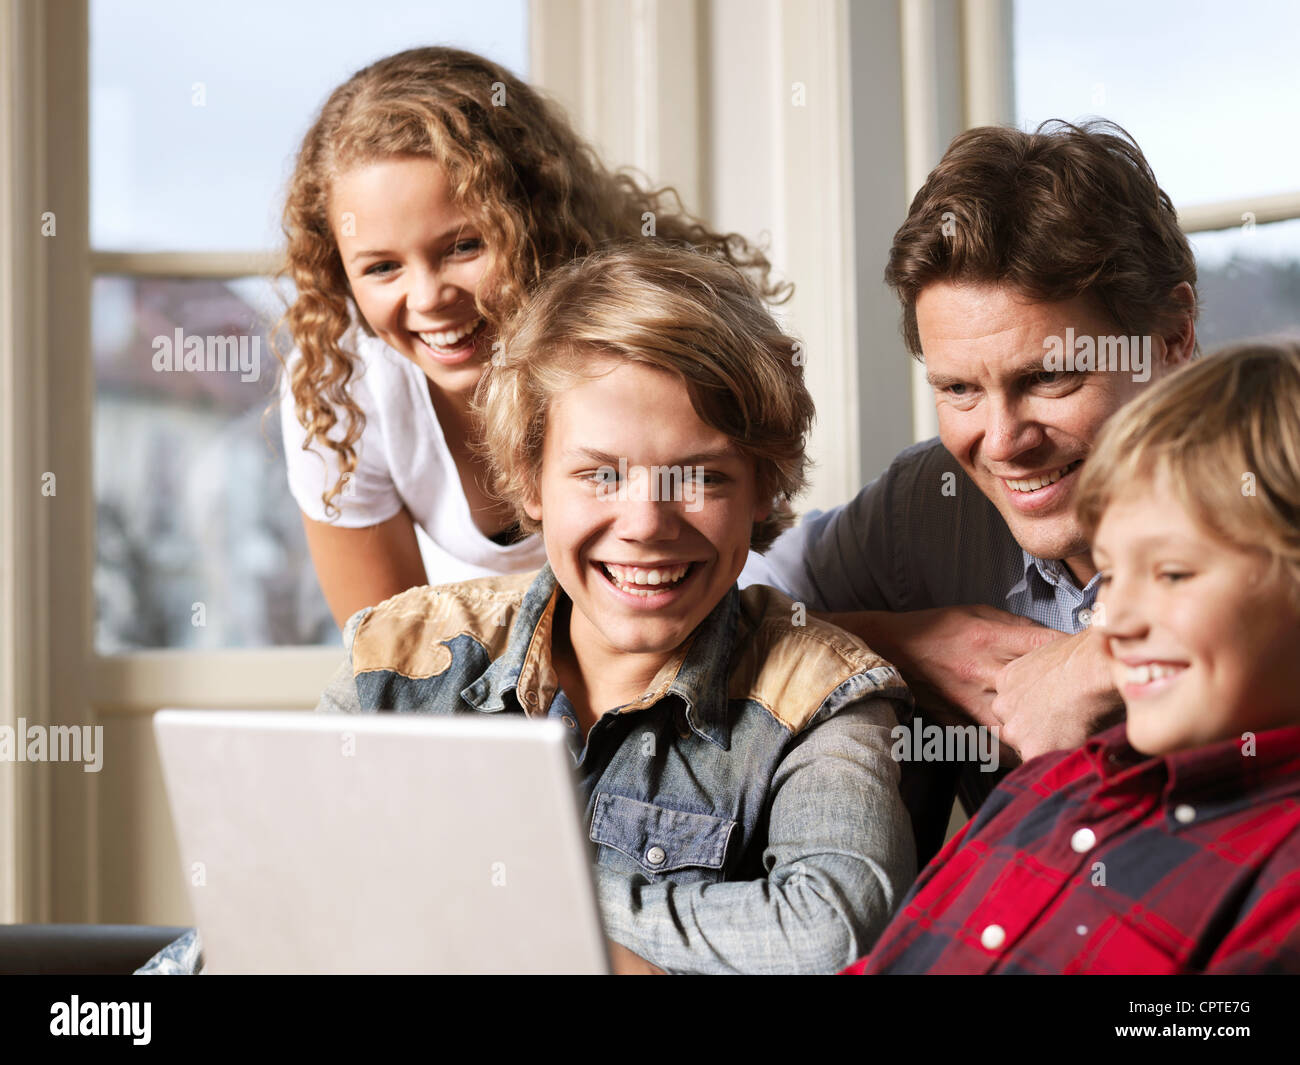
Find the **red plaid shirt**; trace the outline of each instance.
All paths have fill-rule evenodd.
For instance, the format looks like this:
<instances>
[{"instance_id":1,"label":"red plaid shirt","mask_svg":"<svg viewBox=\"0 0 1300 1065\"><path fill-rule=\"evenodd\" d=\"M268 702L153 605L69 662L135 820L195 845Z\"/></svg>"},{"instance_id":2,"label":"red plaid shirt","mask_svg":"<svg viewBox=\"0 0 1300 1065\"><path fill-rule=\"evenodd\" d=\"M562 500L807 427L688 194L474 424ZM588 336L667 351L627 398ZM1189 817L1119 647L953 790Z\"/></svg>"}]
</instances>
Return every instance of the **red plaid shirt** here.
<instances>
[{"instance_id":1,"label":"red plaid shirt","mask_svg":"<svg viewBox=\"0 0 1300 1065\"><path fill-rule=\"evenodd\" d=\"M844 973L1300 973L1300 725L1256 734L1254 754L1238 739L1162 757L1147 757L1130 748L1121 724L1074 750L1034 758L1007 777L968 823L926 867L871 953Z\"/></svg>"}]
</instances>

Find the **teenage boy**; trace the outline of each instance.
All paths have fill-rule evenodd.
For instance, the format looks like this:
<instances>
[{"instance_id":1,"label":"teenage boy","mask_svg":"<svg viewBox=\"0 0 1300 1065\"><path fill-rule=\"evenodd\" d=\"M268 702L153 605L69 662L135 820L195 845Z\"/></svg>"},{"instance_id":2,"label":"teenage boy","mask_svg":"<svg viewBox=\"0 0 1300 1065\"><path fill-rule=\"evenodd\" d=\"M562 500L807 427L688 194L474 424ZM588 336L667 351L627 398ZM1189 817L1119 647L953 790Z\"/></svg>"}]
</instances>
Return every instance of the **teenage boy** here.
<instances>
[{"instance_id":1,"label":"teenage boy","mask_svg":"<svg viewBox=\"0 0 1300 1065\"><path fill-rule=\"evenodd\" d=\"M1095 622L1113 679L1127 706L1127 721L1071 751L1052 753L1023 764L996 789L976 816L926 869L875 949L850 972L1079 973L1300 972L1300 644L1300 343L1245 345L1191 366L1132 404L1104 430L1077 489L1078 519L1091 538L1101 586Z\"/></svg>"},{"instance_id":2,"label":"teenage boy","mask_svg":"<svg viewBox=\"0 0 1300 1065\"><path fill-rule=\"evenodd\" d=\"M498 493L513 504L526 531L540 530L549 560L540 573L413 589L350 617L343 634L351 658L322 697L321 710L513 714L554 718L566 727L595 858L598 898L618 971L738 973L835 972L869 948L915 875L914 846L899 792L891 731L910 710L909 695L896 670L849 633L812 618L770 587L736 588L750 547L765 547L792 520L788 500L805 485L805 439L814 413L792 338L784 335L741 274L717 258L642 241L602 253L552 272L501 336L502 347L477 399Z\"/></svg>"}]
</instances>

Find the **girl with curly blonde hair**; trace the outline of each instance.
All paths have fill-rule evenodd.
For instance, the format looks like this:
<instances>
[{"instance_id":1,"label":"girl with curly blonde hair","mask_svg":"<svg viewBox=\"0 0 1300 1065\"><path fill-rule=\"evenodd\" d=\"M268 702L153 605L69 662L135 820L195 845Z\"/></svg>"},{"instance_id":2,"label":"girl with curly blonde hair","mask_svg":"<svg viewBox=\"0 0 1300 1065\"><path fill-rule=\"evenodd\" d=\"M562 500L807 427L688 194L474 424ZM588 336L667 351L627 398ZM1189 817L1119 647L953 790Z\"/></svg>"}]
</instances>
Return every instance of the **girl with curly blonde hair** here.
<instances>
[{"instance_id":1,"label":"girl with curly blonde hair","mask_svg":"<svg viewBox=\"0 0 1300 1065\"><path fill-rule=\"evenodd\" d=\"M281 412L290 487L300 508L318 577L336 622L412 586L537 569L546 560L541 540L518 528L510 505L492 495L470 401L494 353L496 332L531 288L550 270L613 240L639 237L694 247L740 267L765 299L780 303L791 286L774 282L763 252L737 234L720 234L686 213L673 189L646 190L629 176L609 171L574 131L562 110L502 67L475 54L447 47L422 47L387 57L358 72L333 92L303 140L290 185L282 223L288 240L284 272L297 290L285 319L295 347L282 361ZM416 527L431 541L422 555Z\"/></svg>"}]
</instances>

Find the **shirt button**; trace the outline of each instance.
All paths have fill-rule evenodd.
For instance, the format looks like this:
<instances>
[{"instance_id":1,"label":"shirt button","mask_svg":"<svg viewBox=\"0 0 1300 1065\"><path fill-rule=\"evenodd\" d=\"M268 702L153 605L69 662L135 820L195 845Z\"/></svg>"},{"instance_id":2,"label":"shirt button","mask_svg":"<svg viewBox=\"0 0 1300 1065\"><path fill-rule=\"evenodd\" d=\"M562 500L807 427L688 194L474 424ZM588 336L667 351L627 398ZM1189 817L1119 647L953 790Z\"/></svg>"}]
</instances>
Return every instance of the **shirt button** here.
<instances>
[{"instance_id":1,"label":"shirt button","mask_svg":"<svg viewBox=\"0 0 1300 1065\"><path fill-rule=\"evenodd\" d=\"M576 728L576 721L570 716L566 715L561 719L565 725L571 729Z\"/></svg>"},{"instance_id":2,"label":"shirt button","mask_svg":"<svg viewBox=\"0 0 1300 1065\"><path fill-rule=\"evenodd\" d=\"M1005 930L997 924L993 924L986 927L981 934L980 940L982 947L993 952L1002 946L1006 938Z\"/></svg>"},{"instance_id":3,"label":"shirt button","mask_svg":"<svg viewBox=\"0 0 1300 1065\"><path fill-rule=\"evenodd\" d=\"M1083 936L1087 934L1088 930L1085 925L1078 925L1075 930L1078 935Z\"/></svg>"},{"instance_id":4,"label":"shirt button","mask_svg":"<svg viewBox=\"0 0 1300 1065\"><path fill-rule=\"evenodd\" d=\"M1086 608L1078 610L1078 619L1081 625L1087 627L1091 625L1093 614L1092 610Z\"/></svg>"},{"instance_id":5,"label":"shirt button","mask_svg":"<svg viewBox=\"0 0 1300 1065\"><path fill-rule=\"evenodd\" d=\"M646 854L646 859L649 864L656 866L661 865L666 859L666 853L662 848L656 845L651 847Z\"/></svg>"},{"instance_id":6,"label":"shirt button","mask_svg":"<svg viewBox=\"0 0 1300 1065\"><path fill-rule=\"evenodd\" d=\"M537 700L536 694L532 690L524 692L524 698L523 696L525 704L532 706L536 704Z\"/></svg>"},{"instance_id":7,"label":"shirt button","mask_svg":"<svg viewBox=\"0 0 1300 1065\"><path fill-rule=\"evenodd\" d=\"M1186 804L1179 804L1174 811L1174 816L1177 821L1183 824L1190 824L1196 819L1196 812L1193 806Z\"/></svg>"},{"instance_id":8,"label":"shirt button","mask_svg":"<svg viewBox=\"0 0 1300 1065\"><path fill-rule=\"evenodd\" d=\"M1077 853L1084 853L1091 849L1096 843L1095 833L1090 828L1081 828L1075 832L1071 838L1070 844L1072 849Z\"/></svg>"}]
</instances>

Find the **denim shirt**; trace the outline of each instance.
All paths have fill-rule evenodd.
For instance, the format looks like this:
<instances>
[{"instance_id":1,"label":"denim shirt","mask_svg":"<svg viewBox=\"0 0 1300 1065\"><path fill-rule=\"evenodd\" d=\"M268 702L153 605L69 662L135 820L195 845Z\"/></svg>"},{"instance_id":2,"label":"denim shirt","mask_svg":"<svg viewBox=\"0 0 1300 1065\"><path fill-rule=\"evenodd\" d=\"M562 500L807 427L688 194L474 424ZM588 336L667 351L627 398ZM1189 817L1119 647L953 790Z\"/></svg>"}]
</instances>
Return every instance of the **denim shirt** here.
<instances>
[{"instance_id":1,"label":"denim shirt","mask_svg":"<svg viewBox=\"0 0 1300 1065\"><path fill-rule=\"evenodd\" d=\"M855 637L823 621L804 617L781 592L762 586L730 590L637 699L602 715L583 740L550 659L552 626L561 591L548 564L535 575L496 577L410 590L350 617L343 634L351 656L328 686L317 710L350 712L500 713L574 718L572 747L585 830L592 841L598 899L607 936L669 972L732 973L835 972L867 952L915 876L915 852L907 814L898 792L899 766L891 756L891 729L910 714L910 696L898 673Z\"/></svg>"}]
</instances>

